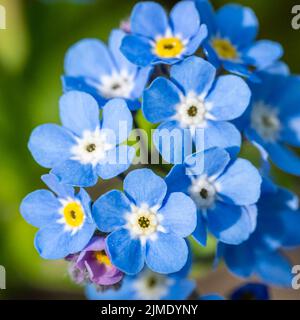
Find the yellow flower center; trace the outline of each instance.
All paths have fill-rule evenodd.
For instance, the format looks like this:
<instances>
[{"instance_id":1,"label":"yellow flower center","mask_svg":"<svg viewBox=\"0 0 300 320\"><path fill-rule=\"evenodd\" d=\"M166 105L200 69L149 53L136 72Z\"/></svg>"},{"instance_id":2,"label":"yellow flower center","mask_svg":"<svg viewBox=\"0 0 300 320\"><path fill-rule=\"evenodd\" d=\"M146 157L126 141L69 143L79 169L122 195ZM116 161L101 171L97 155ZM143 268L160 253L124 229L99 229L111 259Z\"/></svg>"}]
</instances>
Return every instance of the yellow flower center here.
<instances>
[{"instance_id":1,"label":"yellow flower center","mask_svg":"<svg viewBox=\"0 0 300 320\"><path fill-rule=\"evenodd\" d=\"M65 219L66 223L70 226L73 227L77 227L81 226L84 220L85 216L84 211L80 203L74 202L70 202L64 207L63 212Z\"/></svg>"},{"instance_id":2,"label":"yellow flower center","mask_svg":"<svg viewBox=\"0 0 300 320\"><path fill-rule=\"evenodd\" d=\"M101 264L103 264L107 266L111 266L112 265L110 260L106 254L104 250L100 251L95 252L95 257L97 261Z\"/></svg>"},{"instance_id":3,"label":"yellow flower center","mask_svg":"<svg viewBox=\"0 0 300 320\"><path fill-rule=\"evenodd\" d=\"M215 50L220 58L228 60L233 60L237 58L238 58L238 53L236 49L231 43L230 41L223 39L216 38L212 40L212 45Z\"/></svg>"},{"instance_id":4,"label":"yellow flower center","mask_svg":"<svg viewBox=\"0 0 300 320\"><path fill-rule=\"evenodd\" d=\"M154 50L156 55L162 58L172 58L176 57L180 55L184 49L184 45L180 39L175 37L171 37L167 38L162 38L158 40L156 42Z\"/></svg>"}]
</instances>

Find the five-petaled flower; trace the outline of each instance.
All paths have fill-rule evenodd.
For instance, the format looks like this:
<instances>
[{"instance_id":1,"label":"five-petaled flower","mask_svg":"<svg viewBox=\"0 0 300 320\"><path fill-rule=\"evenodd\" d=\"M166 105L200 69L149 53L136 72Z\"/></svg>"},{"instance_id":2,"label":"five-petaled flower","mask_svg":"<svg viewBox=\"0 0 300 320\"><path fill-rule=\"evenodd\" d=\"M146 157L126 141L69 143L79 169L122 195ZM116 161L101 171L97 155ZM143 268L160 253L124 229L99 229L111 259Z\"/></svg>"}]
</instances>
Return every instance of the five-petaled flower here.
<instances>
[{"instance_id":1,"label":"five-petaled flower","mask_svg":"<svg viewBox=\"0 0 300 320\"><path fill-rule=\"evenodd\" d=\"M170 14L170 19L169 21L164 10L159 4L150 1L136 4L133 10L130 23L131 33L123 39L121 47L122 52L128 60L135 64L142 66L154 65L162 63L167 64L173 64L181 60L185 57L194 54L207 35L207 30L206 26L200 23L200 17L196 9L195 4L191 1L182 1L175 5Z\"/></svg>"},{"instance_id":2,"label":"five-petaled flower","mask_svg":"<svg viewBox=\"0 0 300 320\"><path fill-rule=\"evenodd\" d=\"M60 259L77 252L81 251L88 243L95 231L96 227L93 221L91 213L91 201L89 196L85 190L81 188L76 195L73 187L61 183L57 177L51 174L42 176L42 179L53 192L46 190L38 190L31 193L25 197L21 204L20 211L25 220L32 225L39 228L35 238L35 246L40 255L46 259Z\"/></svg>"},{"instance_id":3,"label":"five-petaled flower","mask_svg":"<svg viewBox=\"0 0 300 320\"><path fill-rule=\"evenodd\" d=\"M283 50L280 44L269 40L263 40L255 41L258 31L258 21L252 9L236 4L229 4L224 6L215 13L214 13L211 5L208 0L195 0L196 5L203 21L208 26L208 36L203 45L208 60L218 68L222 67L229 72L248 77L253 80L257 81L257 76L253 71L260 71L270 66L280 59L283 54Z\"/></svg>"},{"instance_id":4,"label":"five-petaled flower","mask_svg":"<svg viewBox=\"0 0 300 320\"><path fill-rule=\"evenodd\" d=\"M251 84L252 94L252 102L244 116L239 121L244 130L247 137L261 152L262 156L265 160L269 157L279 168L291 174L300 175L300 159L288 146L300 147L300 112L299 108L300 94L300 80L298 76L278 75L262 72L258 75L261 79L261 83L257 84Z\"/></svg>"},{"instance_id":5,"label":"five-petaled flower","mask_svg":"<svg viewBox=\"0 0 300 320\"><path fill-rule=\"evenodd\" d=\"M96 185L99 176L103 179L109 179L125 171L130 165L135 154L134 148L124 145L118 145L127 139L132 127L132 116L123 99L115 99L111 100L103 107L102 114L102 120L100 123L99 114L99 108L95 99L91 96L85 93L76 91L71 91L62 96L60 103L60 116L63 126L59 126L55 124L45 124L38 127L34 130L30 138L29 144L29 148L35 160L41 165L47 168L52 168L52 172L56 175L64 182L72 185L85 187Z\"/></svg>"},{"instance_id":6,"label":"five-petaled flower","mask_svg":"<svg viewBox=\"0 0 300 320\"><path fill-rule=\"evenodd\" d=\"M198 208L197 223L197 227L193 233L193 237L202 245L206 245L207 233L207 228L218 239L222 242L232 244L238 244L248 239L251 233L255 230L257 213L255 204L259 198L260 194L261 177L258 171L249 161L239 158L235 160L230 158L229 154L225 150L218 148L213 148L206 151L195 154L187 158L184 164L175 165L166 178L169 192L183 192L189 195L194 201Z\"/></svg>"},{"instance_id":7,"label":"five-petaled flower","mask_svg":"<svg viewBox=\"0 0 300 320\"><path fill-rule=\"evenodd\" d=\"M71 47L68 51L65 58L65 74L63 77L63 86L65 91L76 90L83 91L93 95L101 106L106 103L109 99L116 98L121 98L125 99L130 109L135 110L140 108L140 104L139 99L148 80L151 71L151 67L140 68L128 61L119 50L122 40L126 34L120 30L113 30L110 36L108 49L104 43L96 39L85 39L80 41Z\"/></svg>"},{"instance_id":8,"label":"five-petaled flower","mask_svg":"<svg viewBox=\"0 0 300 320\"><path fill-rule=\"evenodd\" d=\"M171 273L179 271L186 263L188 255L188 247L184 238L190 235L196 227L196 208L192 200L184 194L179 192L170 193L167 197L167 186L164 180L148 169L138 169L129 173L124 180L124 193L114 189L100 197L93 205L93 216L98 228L103 232L110 232L106 240L108 252L112 263L121 270L128 274L135 274L141 271L145 263L152 270L159 273Z\"/></svg>"},{"instance_id":9,"label":"five-petaled flower","mask_svg":"<svg viewBox=\"0 0 300 320\"><path fill-rule=\"evenodd\" d=\"M198 57L190 57L171 67L170 74L171 80L161 77L157 78L148 89L144 91L142 109L147 120L153 123L162 122L155 132L153 137L155 145L166 161L174 163L181 162L190 152L189 146L193 143L188 140L195 140L198 151L215 147L221 147L226 149L233 155L239 151L241 140L240 132L228 121L240 117L248 106L251 95L250 89L243 79L237 76L231 75L216 77L216 69L208 62ZM175 129L179 132L185 143L174 143L168 148L164 147L163 138ZM204 142L198 138L203 136L204 131Z\"/></svg>"}]
</instances>

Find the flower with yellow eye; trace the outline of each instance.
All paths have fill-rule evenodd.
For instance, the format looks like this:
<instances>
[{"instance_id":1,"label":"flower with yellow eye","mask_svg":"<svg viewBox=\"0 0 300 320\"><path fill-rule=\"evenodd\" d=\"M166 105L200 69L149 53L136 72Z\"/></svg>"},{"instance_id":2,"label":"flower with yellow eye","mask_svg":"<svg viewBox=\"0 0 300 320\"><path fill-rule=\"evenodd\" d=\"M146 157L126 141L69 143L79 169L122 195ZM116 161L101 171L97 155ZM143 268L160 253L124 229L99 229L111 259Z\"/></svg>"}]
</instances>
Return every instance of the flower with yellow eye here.
<instances>
[{"instance_id":1,"label":"flower with yellow eye","mask_svg":"<svg viewBox=\"0 0 300 320\"><path fill-rule=\"evenodd\" d=\"M195 53L207 35L207 26L200 23L200 17L193 1L182 1L175 5L171 12L169 21L163 8L158 4L154 2L142 2L137 4L134 8L131 17L130 25L131 33L123 39L121 47L122 52L128 60L137 65L142 66L147 66L161 63L168 64L173 64Z\"/></svg>"},{"instance_id":2,"label":"flower with yellow eye","mask_svg":"<svg viewBox=\"0 0 300 320\"><path fill-rule=\"evenodd\" d=\"M57 177L53 174L43 175L42 179L48 186L52 192L48 190L38 190L27 195L22 202L20 209L22 215L26 221L34 226L39 228L35 238L35 246L40 255L46 259L59 259L80 251L87 245L94 233L95 227L91 214L91 201L89 196L83 188L76 194L73 187L61 183Z\"/></svg>"},{"instance_id":3,"label":"flower with yellow eye","mask_svg":"<svg viewBox=\"0 0 300 320\"><path fill-rule=\"evenodd\" d=\"M214 13L213 9L209 1L195 0L196 6L201 17L205 17L205 22L208 27L208 36L203 44L204 52L209 61L217 68L222 68L231 73L248 77L253 81L258 79L257 71L263 70L271 66L279 60L283 54L282 46L278 43L267 40L256 40L259 24L256 16L251 8L242 6L237 4L227 4Z\"/></svg>"}]
</instances>

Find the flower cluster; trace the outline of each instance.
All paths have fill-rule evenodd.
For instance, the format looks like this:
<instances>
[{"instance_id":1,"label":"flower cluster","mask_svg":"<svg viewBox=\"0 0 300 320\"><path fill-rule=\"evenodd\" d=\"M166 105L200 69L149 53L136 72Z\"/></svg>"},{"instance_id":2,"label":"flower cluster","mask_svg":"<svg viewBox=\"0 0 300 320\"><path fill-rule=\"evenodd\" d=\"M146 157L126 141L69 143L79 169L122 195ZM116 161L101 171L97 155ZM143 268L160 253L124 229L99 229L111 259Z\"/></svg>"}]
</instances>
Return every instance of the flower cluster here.
<instances>
[{"instance_id":1,"label":"flower cluster","mask_svg":"<svg viewBox=\"0 0 300 320\"><path fill-rule=\"evenodd\" d=\"M259 22L251 8L229 3L215 13L208 0L178 1L168 16L157 2L140 2L135 5L129 21L111 33L107 46L98 39L84 39L73 45L66 54L62 79L63 93L59 103L61 125L43 124L34 129L29 140L29 150L37 163L51 171L41 178L50 190L38 190L26 195L19 210L26 221L39 229L34 242L38 252L44 259L64 259L68 261L70 275L76 283L85 285L88 299L186 299L195 295L195 282L187 278L192 265L193 257L189 242L195 240L197 250L206 245L208 234L217 239L216 262L223 258L229 270L238 276L246 278L254 274L267 283L283 286L291 286L290 264L279 250L300 245L300 214L296 195L278 186L271 180L270 161L287 173L300 175L300 159L290 147L300 147L300 78L290 74L287 66L280 60L283 50L280 44L267 40L256 40ZM165 163L155 166L134 168L137 150L128 140L133 129L142 129L146 119L155 128L151 138L162 160L174 166L167 173ZM246 139L259 150L262 165L257 169L250 161L239 157L242 143ZM251 284L232 294L232 298L249 298L249 293L266 300L268 296L265 286ZM111 190L103 194L99 180L120 179L123 191L112 188L115 180L110 181ZM93 187L100 191L101 197L92 200L85 187ZM211 295L199 299L213 299L219 296Z\"/></svg>"}]
</instances>

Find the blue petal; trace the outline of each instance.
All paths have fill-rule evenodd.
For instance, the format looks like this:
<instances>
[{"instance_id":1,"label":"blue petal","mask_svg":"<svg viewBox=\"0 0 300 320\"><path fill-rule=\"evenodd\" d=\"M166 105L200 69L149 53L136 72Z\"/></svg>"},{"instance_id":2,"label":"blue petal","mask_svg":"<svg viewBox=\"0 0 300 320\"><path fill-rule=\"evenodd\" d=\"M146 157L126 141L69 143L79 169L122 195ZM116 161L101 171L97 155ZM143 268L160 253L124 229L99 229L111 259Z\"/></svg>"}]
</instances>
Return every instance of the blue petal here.
<instances>
[{"instance_id":1,"label":"blue petal","mask_svg":"<svg viewBox=\"0 0 300 320\"><path fill-rule=\"evenodd\" d=\"M124 180L124 191L138 206L142 204L147 204L151 207L162 204L167 192L167 186L165 182L162 178L155 174L149 169L137 169L129 173Z\"/></svg>"},{"instance_id":2,"label":"blue petal","mask_svg":"<svg viewBox=\"0 0 300 320\"><path fill-rule=\"evenodd\" d=\"M248 239L253 230L253 220L250 215L254 213L253 211L248 211L247 208L224 204L226 203L217 202L214 209L208 210L207 215L208 227L211 233L218 239L222 242L235 245L239 244Z\"/></svg>"},{"instance_id":3,"label":"blue petal","mask_svg":"<svg viewBox=\"0 0 300 320\"><path fill-rule=\"evenodd\" d=\"M193 143L191 135L190 130L181 128L176 121L169 121L163 123L154 131L153 136L153 142L156 148L162 156L164 161L175 164L181 164L188 155L192 154L193 148Z\"/></svg>"},{"instance_id":4,"label":"blue petal","mask_svg":"<svg viewBox=\"0 0 300 320\"><path fill-rule=\"evenodd\" d=\"M131 212L130 203L127 197L121 192L116 190L111 190L113 191L108 192L97 199L93 205L92 214L96 224L100 231L105 232L111 232L116 229L126 224L125 218L125 214Z\"/></svg>"},{"instance_id":5,"label":"blue petal","mask_svg":"<svg viewBox=\"0 0 300 320\"><path fill-rule=\"evenodd\" d=\"M295 154L297 153L295 153L284 146L276 143L274 143L266 146L266 148L269 154L272 161L282 170L288 173L296 175L300 175L300 157Z\"/></svg>"},{"instance_id":6,"label":"blue petal","mask_svg":"<svg viewBox=\"0 0 300 320\"><path fill-rule=\"evenodd\" d=\"M162 77L159 77L153 81L149 88L144 91L142 108L145 118L149 121L153 123L157 123L168 119L173 116L176 112L175 107L180 101L180 91L177 86L167 79Z\"/></svg>"},{"instance_id":7,"label":"blue petal","mask_svg":"<svg viewBox=\"0 0 300 320\"><path fill-rule=\"evenodd\" d=\"M205 97L210 89L214 81L216 73L215 67L208 62L201 58L193 56L188 58L181 62L171 67L170 73L172 80L176 81L179 86L181 86L186 96L189 92L193 92L197 94ZM162 89L162 95L164 92Z\"/></svg>"},{"instance_id":8,"label":"blue petal","mask_svg":"<svg viewBox=\"0 0 300 320\"><path fill-rule=\"evenodd\" d=\"M121 52L120 49L122 41L126 35L127 34L123 31L119 29L113 29L109 37L109 42L108 46L111 53L113 57L115 63L119 71L126 70L128 71L128 73L132 74L136 73L137 69L137 66L129 62L124 56Z\"/></svg>"},{"instance_id":9,"label":"blue petal","mask_svg":"<svg viewBox=\"0 0 300 320\"><path fill-rule=\"evenodd\" d=\"M206 25L202 24L194 37L190 39L186 46L186 49L183 54L186 56L189 56L194 54L206 38L208 34L208 31Z\"/></svg>"},{"instance_id":10,"label":"blue petal","mask_svg":"<svg viewBox=\"0 0 300 320\"><path fill-rule=\"evenodd\" d=\"M130 235L128 230L121 229L111 233L106 239L106 242L112 264L122 271L126 273L131 275L136 274L141 271L144 265L145 257L145 247L142 246L140 240L132 239Z\"/></svg>"},{"instance_id":11,"label":"blue petal","mask_svg":"<svg viewBox=\"0 0 300 320\"><path fill-rule=\"evenodd\" d=\"M278 43L267 40L262 40L255 42L251 47L244 51L243 50L243 54L244 58L248 59L250 63L259 69L263 69L271 65L282 57L283 53L283 49L281 45Z\"/></svg>"},{"instance_id":12,"label":"blue petal","mask_svg":"<svg viewBox=\"0 0 300 320\"><path fill-rule=\"evenodd\" d=\"M111 57L105 44L98 40L94 39L85 39L80 41L71 47L66 54L64 66L66 75L76 77L81 76L95 79L96 80L100 79L101 76L105 74L111 74L114 67Z\"/></svg>"},{"instance_id":13,"label":"blue petal","mask_svg":"<svg viewBox=\"0 0 300 320\"><path fill-rule=\"evenodd\" d=\"M58 212L61 207L61 204L51 192L47 190L37 190L27 195L23 200L20 207L20 211L24 219L30 224L36 227L40 228L49 224L56 221L60 217Z\"/></svg>"},{"instance_id":14,"label":"blue petal","mask_svg":"<svg viewBox=\"0 0 300 320\"><path fill-rule=\"evenodd\" d=\"M171 25L173 30L173 34L180 35L184 39L188 39L195 35L199 29L200 23L200 18L195 6L194 2L190 1L184 1L176 4L173 8L170 13L170 17Z\"/></svg>"},{"instance_id":15,"label":"blue petal","mask_svg":"<svg viewBox=\"0 0 300 320\"><path fill-rule=\"evenodd\" d=\"M281 133L281 140L292 146L299 147L300 147L300 115L296 116L297 115L292 115L289 119L284 121ZM284 108L285 112L287 109Z\"/></svg>"},{"instance_id":16,"label":"blue petal","mask_svg":"<svg viewBox=\"0 0 300 320\"><path fill-rule=\"evenodd\" d=\"M231 295L231 300L247 300L247 296L250 294L251 301L252 300L269 300L269 295L268 288L266 285L258 283L249 283L240 287L234 291Z\"/></svg>"},{"instance_id":17,"label":"blue petal","mask_svg":"<svg viewBox=\"0 0 300 320\"><path fill-rule=\"evenodd\" d=\"M248 86L244 80L239 77L231 75L228 75L219 77L214 86L214 87L205 101L209 108L209 114L213 116L213 118L219 121L230 120L237 118L242 115L248 106L250 101L251 96L251 92Z\"/></svg>"},{"instance_id":18,"label":"blue petal","mask_svg":"<svg viewBox=\"0 0 300 320\"><path fill-rule=\"evenodd\" d=\"M97 174L103 179L110 179L117 176L127 170L130 166L135 156L136 151L135 148L125 145L121 145L108 151L106 155L106 158L103 163L99 163L96 168Z\"/></svg>"},{"instance_id":19,"label":"blue petal","mask_svg":"<svg viewBox=\"0 0 300 320\"><path fill-rule=\"evenodd\" d=\"M96 100L99 106L100 107L104 105L106 101L106 98L102 97L100 94L99 90L90 82L85 78L80 77L62 76L62 82L64 94L65 93L69 91L81 91L89 94L93 96Z\"/></svg>"},{"instance_id":20,"label":"blue petal","mask_svg":"<svg viewBox=\"0 0 300 320\"><path fill-rule=\"evenodd\" d=\"M195 1L196 6L199 13L200 14L201 22L206 25L208 29L209 35L210 36L216 33L217 31L217 29L215 15L213 7L209 0L199 0Z\"/></svg>"},{"instance_id":21,"label":"blue petal","mask_svg":"<svg viewBox=\"0 0 300 320\"><path fill-rule=\"evenodd\" d=\"M146 264L152 271L165 274L172 273L176 272L183 268L187 260L188 256L188 248L185 240L173 234L167 234L159 232L157 235L157 239L153 241L148 241L146 246Z\"/></svg>"},{"instance_id":22,"label":"blue petal","mask_svg":"<svg viewBox=\"0 0 300 320\"><path fill-rule=\"evenodd\" d=\"M192 199L183 193L179 192L175 192L170 194L167 201L164 206L157 212L163 216L162 226L168 231L166 232L171 232L181 237L186 237L190 235L195 230L196 226L196 207Z\"/></svg>"},{"instance_id":23,"label":"blue petal","mask_svg":"<svg viewBox=\"0 0 300 320\"><path fill-rule=\"evenodd\" d=\"M186 166L182 164L178 164L178 165L173 166L169 173L168 174L165 179L166 184L167 182L168 189L168 193L177 192L182 192L187 193L189 188L191 184L191 180L187 174L187 170Z\"/></svg>"},{"instance_id":24,"label":"blue petal","mask_svg":"<svg viewBox=\"0 0 300 320\"><path fill-rule=\"evenodd\" d=\"M216 18L220 33L222 37L228 38L235 44L239 46L243 46L249 44L256 38L258 31L258 21L253 10L249 8L234 4L229 4L222 7L217 13Z\"/></svg>"},{"instance_id":25,"label":"blue petal","mask_svg":"<svg viewBox=\"0 0 300 320\"><path fill-rule=\"evenodd\" d=\"M264 282L274 285L278 286L287 287L291 287L293 275L291 272L292 267L288 260L282 255L278 252L262 252L256 260L256 272Z\"/></svg>"},{"instance_id":26,"label":"blue petal","mask_svg":"<svg viewBox=\"0 0 300 320\"><path fill-rule=\"evenodd\" d=\"M97 175L92 165L84 165L76 161L68 160L56 166L52 169L51 173L55 174L63 182L61 183L69 184L74 186L87 187L95 185L97 182Z\"/></svg>"},{"instance_id":27,"label":"blue petal","mask_svg":"<svg viewBox=\"0 0 300 320\"><path fill-rule=\"evenodd\" d=\"M44 124L34 129L30 137L28 146L36 162L42 166L47 168L51 168L56 165L70 158L70 150L75 143L74 139L70 132L65 129L64 128L54 124Z\"/></svg>"},{"instance_id":28,"label":"blue petal","mask_svg":"<svg viewBox=\"0 0 300 320\"><path fill-rule=\"evenodd\" d=\"M250 245L249 247L249 242L245 242L239 245L227 245L220 243L219 245L223 246L224 260L226 264L230 271L238 276L243 277L249 277L253 273L255 264L255 257L252 249Z\"/></svg>"},{"instance_id":29,"label":"blue petal","mask_svg":"<svg viewBox=\"0 0 300 320\"><path fill-rule=\"evenodd\" d=\"M128 35L123 39L120 50L128 60L134 64L144 67L149 65L153 62L155 61L155 57L153 53L152 52L152 47L148 39L138 36L130 35Z\"/></svg>"},{"instance_id":30,"label":"blue petal","mask_svg":"<svg viewBox=\"0 0 300 320\"><path fill-rule=\"evenodd\" d=\"M69 197L74 197L74 189L73 187L68 185L62 184L56 176L52 174L46 174L41 177L42 181L56 194L61 198L63 198L65 199Z\"/></svg>"},{"instance_id":31,"label":"blue petal","mask_svg":"<svg viewBox=\"0 0 300 320\"><path fill-rule=\"evenodd\" d=\"M192 294L196 287L196 282L191 280L185 279L178 279L169 289L167 295L166 295L161 299L164 300L184 300L188 299L191 294Z\"/></svg>"},{"instance_id":32,"label":"blue petal","mask_svg":"<svg viewBox=\"0 0 300 320\"><path fill-rule=\"evenodd\" d=\"M254 75L253 73L246 64L246 62L245 61L241 62L229 61L223 61L222 64L224 69L230 73L244 77L249 78ZM250 61L249 64L251 64Z\"/></svg>"},{"instance_id":33,"label":"blue petal","mask_svg":"<svg viewBox=\"0 0 300 320\"><path fill-rule=\"evenodd\" d=\"M240 132L236 129L234 125L228 122L218 122L208 121L204 133L204 149L206 150L215 147L224 148L230 155L233 158L239 153L241 144L241 136ZM196 145L196 150L201 150L203 147ZM201 144L201 138L197 140L199 140Z\"/></svg>"},{"instance_id":34,"label":"blue petal","mask_svg":"<svg viewBox=\"0 0 300 320\"><path fill-rule=\"evenodd\" d=\"M299 230L300 220L300 211L295 211L289 210L291 211L286 211L281 213L281 218L283 222L284 228L284 233L285 235L283 239L282 244L284 247L291 248L295 247L300 245L300 234Z\"/></svg>"},{"instance_id":35,"label":"blue petal","mask_svg":"<svg viewBox=\"0 0 300 320\"><path fill-rule=\"evenodd\" d=\"M103 107L103 111L102 116L103 120L102 125L102 129L107 130L107 142L111 144L119 144L125 141L128 137L131 131L132 127L132 123L133 121L131 113L128 108L126 102L122 99L112 99Z\"/></svg>"},{"instance_id":36,"label":"blue petal","mask_svg":"<svg viewBox=\"0 0 300 320\"><path fill-rule=\"evenodd\" d=\"M207 242L207 229L206 222L201 212L198 212L197 215L197 224L196 228L193 233L193 238L199 243L203 246L206 246Z\"/></svg>"},{"instance_id":37,"label":"blue petal","mask_svg":"<svg viewBox=\"0 0 300 320\"><path fill-rule=\"evenodd\" d=\"M152 67L146 67L142 68L139 68L136 75L135 80L135 84L134 88L131 93L132 99L140 99L147 83L151 74L152 70L153 71ZM138 101L138 108L140 108L140 104ZM137 109L130 108L130 104L129 107L132 111L133 110Z\"/></svg>"},{"instance_id":38,"label":"blue petal","mask_svg":"<svg viewBox=\"0 0 300 320\"><path fill-rule=\"evenodd\" d=\"M225 300L225 298L217 294L209 294L207 295L202 295L200 298L200 300L208 300L212 301Z\"/></svg>"},{"instance_id":39,"label":"blue petal","mask_svg":"<svg viewBox=\"0 0 300 320\"><path fill-rule=\"evenodd\" d=\"M83 92L75 91L70 91L63 95L60 100L60 116L63 126L65 127L80 137L84 131L95 131L98 126L99 128L99 107L96 100L90 95Z\"/></svg>"},{"instance_id":40,"label":"blue petal","mask_svg":"<svg viewBox=\"0 0 300 320\"><path fill-rule=\"evenodd\" d=\"M168 22L166 14L162 6L157 3L148 1L150 2L141 2L136 4L133 9L130 22L131 27L131 31L133 34L137 34L145 37L154 38L159 35L163 35L166 33L168 26Z\"/></svg>"},{"instance_id":41,"label":"blue petal","mask_svg":"<svg viewBox=\"0 0 300 320\"><path fill-rule=\"evenodd\" d=\"M237 205L248 205L253 204L257 202L260 196L260 189L262 180L260 175L258 171L248 160L242 159L237 159L226 171L224 174L217 179L218 189L218 193L222 198L225 202Z\"/></svg>"},{"instance_id":42,"label":"blue petal","mask_svg":"<svg viewBox=\"0 0 300 320\"><path fill-rule=\"evenodd\" d=\"M65 257L69 254L74 252L70 252L68 247L72 239L70 232L64 232L64 225L54 224L49 225L45 226L38 231L35 238L35 246L42 258L47 259L61 259Z\"/></svg>"},{"instance_id":43,"label":"blue petal","mask_svg":"<svg viewBox=\"0 0 300 320\"><path fill-rule=\"evenodd\" d=\"M195 154L187 158L185 162L188 166L190 171L195 175L205 175L208 177L216 179L218 177L222 174L230 161L230 157L228 153L224 149L218 148L211 148L211 149L201 152Z\"/></svg>"},{"instance_id":44,"label":"blue petal","mask_svg":"<svg viewBox=\"0 0 300 320\"><path fill-rule=\"evenodd\" d=\"M72 235L70 240L68 244L68 249L69 253L77 253L84 249L90 241L92 237L94 234L96 227L93 221L88 218L89 219L86 219L83 226L82 227L76 234Z\"/></svg>"}]
</instances>

